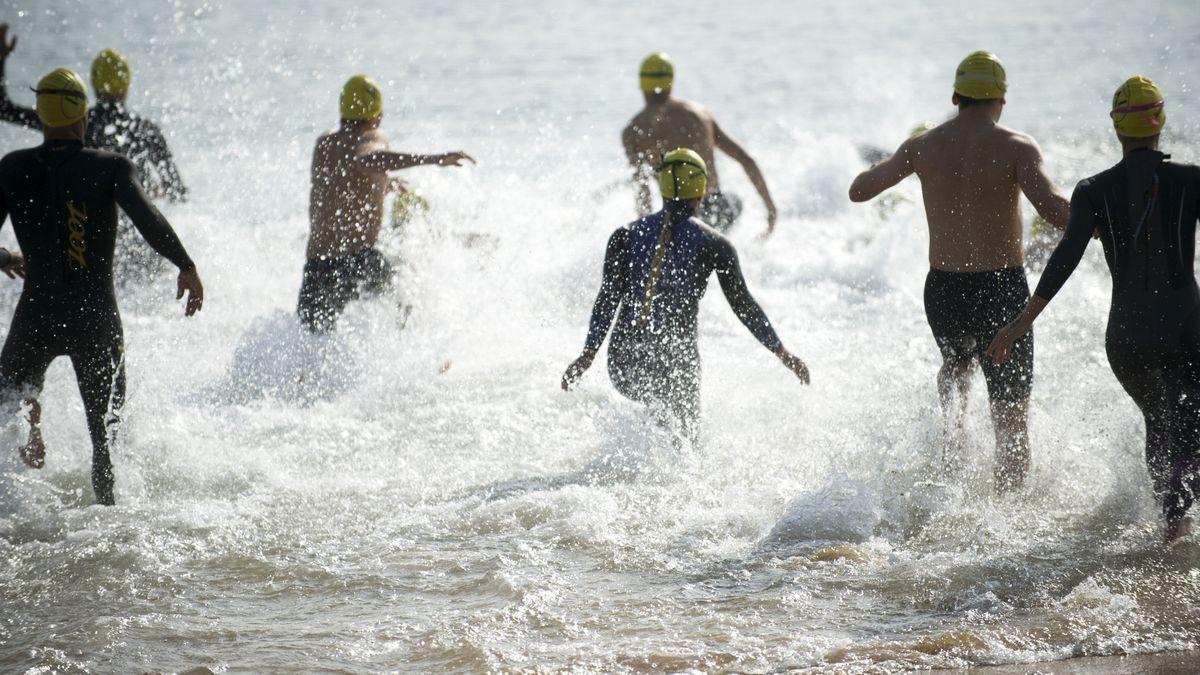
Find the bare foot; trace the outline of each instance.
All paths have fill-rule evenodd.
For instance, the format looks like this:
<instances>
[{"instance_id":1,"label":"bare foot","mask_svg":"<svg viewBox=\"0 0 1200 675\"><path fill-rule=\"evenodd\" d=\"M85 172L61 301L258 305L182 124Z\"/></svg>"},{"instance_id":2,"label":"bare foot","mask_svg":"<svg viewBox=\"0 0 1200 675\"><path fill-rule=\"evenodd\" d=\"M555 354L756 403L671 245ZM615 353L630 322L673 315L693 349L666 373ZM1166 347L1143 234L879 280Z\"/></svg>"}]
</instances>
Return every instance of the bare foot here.
<instances>
[{"instance_id":1,"label":"bare foot","mask_svg":"<svg viewBox=\"0 0 1200 675\"><path fill-rule=\"evenodd\" d=\"M28 442L19 448L19 453L23 461L31 468L37 469L44 468L46 447L40 429L40 404L35 400L29 400L30 410L28 416L30 430Z\"/></svg>"},{"instance_id":2,"label":"bare foot","mask_svg":"<svg viewBox=\"0 0 1200 675\"><path fill-rule=\"evenodd\" d=\"M1164 543L1169 544L1182 537L1186 536L1192 532L1193 526L1193 520L1189 517L1168 519L1164 533Z\"/></svg>"}]
</instances>

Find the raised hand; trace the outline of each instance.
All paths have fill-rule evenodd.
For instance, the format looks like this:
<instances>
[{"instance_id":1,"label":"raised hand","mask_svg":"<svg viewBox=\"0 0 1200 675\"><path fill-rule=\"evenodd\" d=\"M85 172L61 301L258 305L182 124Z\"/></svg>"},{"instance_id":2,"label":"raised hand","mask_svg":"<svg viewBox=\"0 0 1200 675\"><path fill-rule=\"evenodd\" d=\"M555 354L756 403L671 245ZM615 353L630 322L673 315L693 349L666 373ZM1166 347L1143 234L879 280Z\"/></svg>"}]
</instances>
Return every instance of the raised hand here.
<instances>
[{"instance_id":1,"label":"raised hand","mask_svg":"<svg viewBox=\"0 0 1200 675\"><path fill-rule=\"evenodd\" d=\"M0 23L0 61L5 60L15 49L17 38L14 34L10 41L7 36L9 27L8 23Z\"/></svg>"}]
</instances>

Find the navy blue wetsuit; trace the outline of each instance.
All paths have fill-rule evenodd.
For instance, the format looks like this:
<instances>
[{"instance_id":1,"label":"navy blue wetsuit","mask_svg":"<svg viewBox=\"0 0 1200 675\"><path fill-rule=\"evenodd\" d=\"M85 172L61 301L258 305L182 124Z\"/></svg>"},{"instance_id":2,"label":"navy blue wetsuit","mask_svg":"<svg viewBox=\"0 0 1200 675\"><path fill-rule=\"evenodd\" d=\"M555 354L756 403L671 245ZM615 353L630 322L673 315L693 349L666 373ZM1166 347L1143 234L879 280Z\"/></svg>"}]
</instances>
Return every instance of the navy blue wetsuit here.
<instances>
[{"instance_id":1,"label":"navy blue wetsuit","mask_svg":"<svg viewBox=\"0 0 1200 675\"><path fill-rule=\"evenodd\" d=\"M1169 162L1165 154L1152 150L1132 151L1111 169L1079 182L1072 197L1069 230L1049 260L1035 294L1049 301L1078 265L1094 231L1098 230L1112 278L1112 299L1106 335L1106 349L1113 372L1144 415L1146 431L1146 461L1166 517L1179 518L1188 510L1200 485L1200 295L1193 269L1200 189L1200 167Z\"/></svg>"},{"instance_id":2,"label":"navy blue wetsuit","mask_svg":"<svg viewBox=\"0 0 1200 675\"><path fill-rule=\"evenodd\" d=\"M114 290L112 265L117 231L117 205L122 208L153 249L183 270L195 267L170 225L146 197L136 179L133 165L123 155L85 148L79 141L48 141L41 146L12 152L0 159L0 224L11 215L16 238L25 257L26 279L0 358L0 414L11 414L20 398L35 396L42 385L47 368L56 356L69 355L76 373L93 448L92 483L98 503L113 504L113 478L109 449L109 428L124 399L123 332Z\"/></svg>"},{"instance_id":3,"label":"navy blue wetsuit","mask_svg":"<svg viewBox=\"0 0 1200 675\"><path fill-rule=\"evenodd\" d=\"M711 274L716 273L726 299L740 320L764 346L773 351L782 346L770 322L746 286L734 247L727 239L691 215L685 206L675 206L664 235L664 224L669 221L666 209L617 230L609 238L604 264L603 281L592 312L586 344L588 350L598 350L612 326L608 363L611 381L622 395L673 415L682 422L686 431L694 437L699 410L700 363L697 341L697 313Z\"/></svg>"}]
</instances>

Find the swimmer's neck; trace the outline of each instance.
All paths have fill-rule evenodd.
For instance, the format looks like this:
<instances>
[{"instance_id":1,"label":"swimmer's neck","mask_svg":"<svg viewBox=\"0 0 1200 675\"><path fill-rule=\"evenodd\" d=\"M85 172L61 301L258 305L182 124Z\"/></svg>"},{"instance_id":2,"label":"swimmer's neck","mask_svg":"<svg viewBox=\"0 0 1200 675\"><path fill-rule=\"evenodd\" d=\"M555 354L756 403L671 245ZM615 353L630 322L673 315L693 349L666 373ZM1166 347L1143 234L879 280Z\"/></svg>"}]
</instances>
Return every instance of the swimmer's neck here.
<instances>
[{"instance_id":1,"label":"swimmer's neck","mask_svg":"<svg viewBox=\"0 0 1200 675\"><path fill-rule=\"evenodd\" d=\"M1159 135L1146 138L1137 138L1118 135L1118 138L1121 143L1123 151L1123 155L1128 155L1135 151L1144 150L1158 150L1159 146Z\"/></svg>"},{"instance_id":2,"label":"swimmer's neck","mask_svg":"<svg viewBox=\"0 0 1200 675\"><path fill-rule=\"evenodd\" d=\"M1001 114L1002 109L1000 106L982 105L977 105L967 108L959 108L956 119L968 124L976 124L993 126L998 124Z\"/></svg>"},{"instance_id":3,"label":"swimmer's neck","mask_svg":"<svg viewBox=\"0 0 1200 675\"><path fill-rule=\"evenodd\" d=\"M85 117L70 125L62 127L44 127L43 132L45 141L66 140L72 140L84 142L87 118Z\"/></svg>"},{"instance_id":4,"label":"swimmer's neck","mask_svg":"<svg viewBox=\"0 0 1200 675\"><path fill-rule=\"evenodd\" d=\"M670 91L662 92L644 92L645 108L658 108L663 107L672 100Z\"/></svg>"}]
</instances>

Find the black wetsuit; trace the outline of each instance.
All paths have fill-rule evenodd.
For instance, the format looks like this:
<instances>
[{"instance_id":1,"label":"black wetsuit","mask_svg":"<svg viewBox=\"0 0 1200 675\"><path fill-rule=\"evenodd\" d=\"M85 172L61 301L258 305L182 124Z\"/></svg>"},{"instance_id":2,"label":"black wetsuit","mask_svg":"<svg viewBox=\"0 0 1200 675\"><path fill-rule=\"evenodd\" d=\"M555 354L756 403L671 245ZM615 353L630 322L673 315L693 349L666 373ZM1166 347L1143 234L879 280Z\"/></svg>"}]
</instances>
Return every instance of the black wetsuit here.
<instances>
[{"instance_id":1,"label":"black wetsuit","mask_svg":"<svg viewBox=\"0 0 1200 675\"><path fill-rule=\"evenodd\" d=\"M671 216L670 233L655 282L653 272L667 211L658 212L615 231L609 239L604 264L603 281L592 312L585 348L598 351L616 317L609 349L608 367L611 380L621 394L679 418L688 434L695 437L699 409L700 362L697 341L697 318L699 303L707 289L709 276L715 271L728 302L740 320L764 346L773 351L782 346L770 322L746 286L734 247L727 239L691 215L690 211L683 210ZM653 291L647 294L647 286L653 284Z\"/></svg>"},{"instance_id":2,"label":"black wetsuit","mask_svg":"<svg viewBox=\"0 0 1200 675\"><path fill-rule=\"evenodd\" d=\"M325 333L333 331L341 314L349 303L366 295L377 295L390 289L393 285L394 267L381 252L372 246L351 255L310 260L305 263L297 307L297 315L304 326L314 333Z\"/></svg>"},{"instance_id":3,"label":"black wetsuit","mask_svg":"<svg viewBox=\"0 0 1200 675\"><path fill-rule=\"evenodd\" d=\"M1106 349L1113 372L1144 415L1146 431L1146 462L1167 518L1180 518L1190 506L1200 485L1200 294L1193 269L1200 189L1200 167L1166 162L1167 156L1153 149L1130 152L1115 167L1080 182L1072 196L1070 222L1065 236L1049 260L1035 294L1050 301L1076 268L1094 232L1098 230L1112 278L1112 299L1106 335Z\"/></svg>"},{"instance_id":4,"label":"black wetsuit","mask_svg":"<svg viewBox=\"0 0 1200 675\"><path fill-rule=\"evenodd\" d=\"M114 291L112 267L117 227L118 204L153 248L184 271L194 266L172 228L144 194L136 178L133 165L127 158L113 153L85 148L77 141L49 141L39 147L15 151L0 159L0 224L10 215L19 246L25 257L26 279L0 358L0 402L11 414L20 398L37 395L50 362L57 356L69 355L76 373L93 448L92 482L98 503L113 504L108 428L124 399L123 331Z\"/></svg>"}]
</instances>

